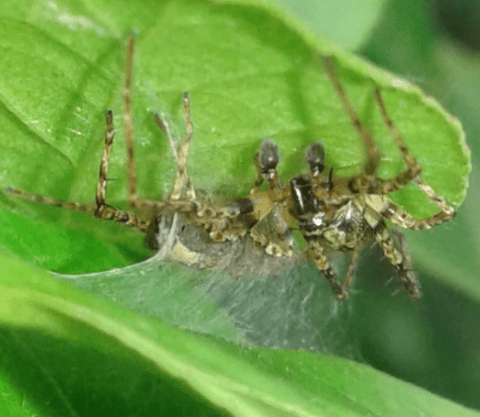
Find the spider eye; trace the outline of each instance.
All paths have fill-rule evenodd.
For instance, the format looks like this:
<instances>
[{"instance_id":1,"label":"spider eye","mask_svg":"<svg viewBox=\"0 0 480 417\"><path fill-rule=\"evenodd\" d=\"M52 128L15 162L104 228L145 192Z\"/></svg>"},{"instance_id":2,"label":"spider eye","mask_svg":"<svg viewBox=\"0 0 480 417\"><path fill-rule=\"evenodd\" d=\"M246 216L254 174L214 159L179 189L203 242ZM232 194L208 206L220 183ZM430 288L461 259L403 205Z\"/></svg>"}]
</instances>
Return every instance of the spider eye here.
<instances>
[{"instance_id":1,"label":"spider eye","mask_svg":"<svg viewBox=\"0 0 480 417\"><path fill-rule=\"evenodd\" d=\"M272 139L267 138L263 140L259 151L257 157L258 162L260 166L261 170L264 175L273 175L274 172L279 162L279 151L278 147Z\"/></svg>"},{"instance_id":2,"label":"spider eye","mask_svg":"<svg viewBox=\"0 0 480 417\"><path fill-rule=\"evenodd\" d=\"M322 173L325 168L325 153L323 144L320 141L314 142L307 147L305 153L306 160L314 177L315 177Z\"/></svg>"}]
</instances>

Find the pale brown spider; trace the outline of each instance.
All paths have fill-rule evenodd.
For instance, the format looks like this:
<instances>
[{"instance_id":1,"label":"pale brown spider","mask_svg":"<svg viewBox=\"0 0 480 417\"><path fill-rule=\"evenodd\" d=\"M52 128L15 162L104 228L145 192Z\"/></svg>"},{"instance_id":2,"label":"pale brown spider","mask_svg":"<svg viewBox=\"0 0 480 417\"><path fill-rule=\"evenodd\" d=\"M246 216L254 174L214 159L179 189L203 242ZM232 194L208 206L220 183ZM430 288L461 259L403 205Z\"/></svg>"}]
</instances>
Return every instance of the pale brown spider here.
<instances>
[{"instance_id":1,"label":"pale brown spider","mask_svg":"<svg viewBox=\"0 0 480 417\"><path fill-rule=\"evenodd\" d=\"M170 197L165 201L139 200L137 193L131 103L131 79L134 44L134 36L129 36L124 89L125 121L125 134L128 168L128 201L135 212L119 210L107 204L105 199L109 156L114 137L113 116L112 111L107 111L105 141L94 205L61 201L8 187L10 193L38 202L89 213L100 219L113 220L146 233L147 246L159 251L164 243L165 213L182 216L181 225L193 232L194 238L184 240L170 250L171 258L184 263L207 268L224 265L220 268L238 276L249 268L238 268L234 274L225 259L241 251L245 253L242 262L249 262L250 258L256 257L255 264L275 261L283 268L281 260L294 254L298 259L298 251L293 250L292 225L297 223L308 245L308 255L327 279L337 298L347 298L360 249L374 239L379 243L388 259L396 268L410 296L416 299L420 294L418 282L413 270L404 237L400 235L396 246L388 230L386 220L401 227L418 230L430 228L454 217L456 210L421 180L421 168L406 146L387 114L380 92L376 89L375 96L381 116L401 152L406 165L405 171L392 178L382 179L375 176L380 160L380 151L360 120L336 76L331 58L324 57L325 68L333 86L353 124L363 141L367 156L362 172L352 177L334 177L331 169L324 179L324 149L320 142L312 143L305 152L309 173L291 179L287 187L282 186L276 169L279 162L279 151L272 139L265 139L255 157L255 163L258 175L249 195L228 205L200 202L187 172L187 163L193 131L188 93L184 93L183 100L186 129L185 139L181 147L171 133L168 124L157 114L154 120L167 135L177 163L177 169ZM413 181L441 210L438 214L417 220L388 200L388 194L405 186ZM343 283L338 281L327 259L328 251L352 252L351 262ZM269 256L258 257L257 247L263 248ZM263 192L258 189L266 179L269 185ZM263 275L270 273L276 268L265 268ZM200 231L207 231L209 238L204 238Z\"/></svg>"}]
</instances>

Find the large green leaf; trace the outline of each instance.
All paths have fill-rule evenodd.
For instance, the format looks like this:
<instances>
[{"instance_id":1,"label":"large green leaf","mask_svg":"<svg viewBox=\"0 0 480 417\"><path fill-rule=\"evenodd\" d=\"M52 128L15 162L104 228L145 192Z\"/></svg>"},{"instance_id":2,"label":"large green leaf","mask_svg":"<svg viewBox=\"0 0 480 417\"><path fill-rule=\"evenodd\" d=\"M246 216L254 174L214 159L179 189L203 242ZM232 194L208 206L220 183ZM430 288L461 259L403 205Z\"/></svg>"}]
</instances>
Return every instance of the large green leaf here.
<instances>
[{"instance_id":1,"label":"large green leaf","mask_svg":"<svg viewBox=\"0 0 480 417\"><path fill-rule=\"evenodd\" d=\"M9 381L2 398L3 408L13 415L24 415L29 412L42 416L99 415L174 415L303 416L325 415L334 416L397 416L400 409L402 416L416 416L420 413L427 416L475 416L479 414L362 365L343 359L299 351L242 348L214 338L209 338L170 326L145 315L141 316L107 302L82 294L59 281L23 266L18 262L2 256L3 273L0 277L0 321L3 326L14 326L25 330L16 330L6 327L0 332L2 342L2 385ZM26 397L21 398L9 387L21 384Z\"/></svg>"},{"instance_id":2,"label":"large green leaf","mask_svg":"<svg viewBox=\"0 0 480 417\"><path fill-rule=\"evenodd\" d=\"M280 173L284 181L304 170L303 151L308 142L321 138L326 146L328 163L340 174L359 170L364 156L361 145L319 63L318 53L335 54L340 79L383 151L381 175L391 175L403 168L400 156L378 115L371 93L376 86L383 91L389 112L424 169L425 180L455 205L463 201L470 161L459 124L413 86L344 53L312 34L304 25L273 7L251 2L145 1L140 3L118 2L25 2L21 5L0 4L1 81L0 183L60 198L92 202L103 142L105 109L114 109L117 135L112 157L108 199L114 205L125 203L126 175L121 103L126 34L133 28L138 30L133 93L140 195L156 199L168 193L175 167L165 137L152 122L151 111L165 112L178 136L182 136L181 92L191 93L195 131L189 168L195 186L231 199L245 195L254 177L252 157L263 137L273 137L280 146L282 158ZM109 353L109 367L130 374L132 367L117 367L124 357L151 361L139 368L151 377L147 383L180 391L184 388L170 378L180 376L158 361L158 351L188 344L193 348L188 355L174 349L168 352L196 382L187 381L189 394L206 408L211 402L236 414L253 408L261 415L301 414L368 415L371 410L381 415L395 414L396 405L417 407L403 398L418 398L419 410L436 415L446 403L408 385L395 385L373 398L374 387L387 387L392 379L350 362L297 352L250 351L168 328L147 318L154 315L168 322L233 341L276 347L303 347L352 356L347 336L348 304L338 305L306 265L281 281L241 282L226 301L228 288L236 288L227 278L196 275L176 266L161 265L165 272L155 278L141 265L117 273L74 279L79 286L142 313L140 317L106 303L86 298L56 282L14 266L10 276L19 286L3 293L11 309L4 309L3 323L39 328L69 340L67 348L55 338L5 331L4 346L26 346L19 352L32 353L30 362L10 350L4 365L10 371L2 383L15 399L23 385L40 403L46 399L28 386L27 369L37 367L57 390L55 397L71 415L72 402L59 385L69 386L73 381L60 372L62 362L46 365L38 359L58 350L75 359L69 367L94 369L101 360L96 356L88 365L81 360L85 350ZM49 269L71 273L107 269L128 264L147 256L139 235L120 226L1 196L1 246L25 259ZM436 209L413 187L393 198L418 217L430 214ZM109 402L136 396L124 375ZM215 381L199 363L210 358L222 362ZM269 387L279 383L278 370L288 369L279 376L290 396L270 396ZM92 398L118 375L109 372L89 393ZM146 330L153 328L157 337L133 334L130 319ZM262 381L266 392L248 383L236 390L245 368L246 379ZM315 385L319 375L330 375L324 386ZM90 386L83 375L77 387ZM100 325L106 313L110 325ZM6 259L1 265L5 273L9 264ZM255 326L250 333L244 331L252 322ZM39 352L31 347L41 340ZM166 349L163 338L173 341ZM58 415L56 408L44 415ZM71 348L78 341L82 349ZM311 339L301 343L307 333Z\"/></svg>"}]
</instances>

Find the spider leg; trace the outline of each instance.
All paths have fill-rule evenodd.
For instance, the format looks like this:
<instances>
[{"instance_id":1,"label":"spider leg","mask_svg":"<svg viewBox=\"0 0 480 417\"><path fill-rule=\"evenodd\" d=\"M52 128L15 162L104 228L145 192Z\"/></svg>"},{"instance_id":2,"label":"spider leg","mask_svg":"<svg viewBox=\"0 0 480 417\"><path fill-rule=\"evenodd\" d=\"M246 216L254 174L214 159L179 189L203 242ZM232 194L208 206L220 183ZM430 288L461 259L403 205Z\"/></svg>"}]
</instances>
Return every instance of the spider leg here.
<instances>
[{"instance_id":1,"label":"spider leg","mask_svg":"<svg viewBox=\"0 0 480 417\"><path fill-rule=\"evenodd\" d=\"M133 122L132 99L132 78L133 60L135 45L135 36L133 32L129 34L125 67L125 73L123 93L124 108L125 142L127 153L127 158L128 196L129 204L132 208L157 209L157 203L149 200L139 200L137 196L137 176L135 156L135 144L133 138Z\"/></svg>"},{"instance_id":2,"label":"spider leg","mask_svg":"<svg viewBox=\"0 0 480 417\"><path fill-rule=\"evenodd\" d=\"M179 145L177 140L172 133L166 120L158 114L154 114L154 121L167 135L174 157L177 163L177 169L170 197L167 201L161 202L143 200L139 201L139 205L152 209L156 212L160 210L165 210L186 213L194 223L203 228L208 232L211 239L218 242L235 239L246 234L247 230L240 216L253 212L253 204L251 200L245 199L235 202L228 206L218 206L205 204L197 200L195 190L187 171L187 165L191 141L193 134L193 124L191 116L189 94L185 92L183 96L184 114L186 129L185 139L182 145Z\"/></svg>"},{"instance_id":3,"label":"spider leg","mask_svg":"<svg viewBox=\"0 0 480 417\"><path fill-rule=\"evenodd\" d=\"M410 152L390 117L388 116L383 99L379 90L375 90L375 96L383 121L388 128L395 142L400 150L405 163L407 167L405 171L392 179L382 180L376 185L376 189L368 190L372 193L386 194L397 190L403 187L410 182L415 182L419 187L442 211L425 219L414 220L413 217L402 211L391 203L387 208L387 215L395 223L403 227L418 230L428 229L434 226L454 218L456 214L456 210L434 191L432 187L425 183L421 177L421 168L414 156ZM399 223L398 219L405 224Z\"/></svg>"},{"instance_id":4,"label":"spider leg","mask_svg":"<svg viewBox=\"0 0 480 417\"><path fill-rule=\"evenodd\" d=\"M95 197L95 216L99 215L106 205L106 196L107 178L110 155L111 148L113 144L115 133L113 122L113 113L110 109L106 114L105 118L106 124L105 138L102 158L100 163L99 174Z\"/></svg>"},{"instance_id":5,"label":"spider leg","mask_svg":"<svg viewBox=\"0 0 480 417\"><path fill-rule=\"evenodd\" d=\"M128 38L127 54L126 58L124 86L123 90L124 106L125 139L127 154L128 184L128 196L130 207L137 207L137 176L135 158L135 147L133 139L133 123L132 100L132 73L135 38L133 33L131 33Z\"/></svg>"},{"instance_id":6,"label":"spider leg","mask_svg":"<svg viewBox=\"0 0 480 417\"><path fill-rule=\"evenodd\" d=\"M108 168L111 148L113 144L115 133L113 122L113 113L110 109L106 114L106 129L103 154L100 164L98 182L95 197L95 205L94 216L101 219L108 220L113 220L130 227L145 231L148 226L148 222L137 217L134 213L122 210L119 210L107 204L106 203L106 190L108 175Z\"/></svg>"},{"instance_id":7,"label":"spider leg","mask_svg":"<svg viewBox=\"0 0 480 417\"><path fill-rule=\"evenodd\" d=\"M113 122L113 114L111 110L106 113L106 130L103 154L101 159L95 199L95 205L77 202L63 201L35 194L29 194L23 191L12 188L7 188L7 191L20 197L26 199L43 204L52 205L71 210L80 211L104 220L113 220L130 227L143 231L148 227L148 222L139 218L133 213L126 211L117 209L107 204L105 199L110 151L113 143L115 132Z\"/></svg>"},{"instance_id":8,"label":"spider leg","mask_svg":"<svg viewBox=\"0 0 480 417\"><path fill-rule=\"evenodd\" d=\"M181 183L177 180L178 174L180 168L185 168L186 160L188 156L189 146L192 133L192 126L189 109L189 101L187 93L184 97L185 116L187 123L187 127L186 142L179 151L176 145L176 141L170 133L169 135L168 125L158 117L161 124L161 128L167 131L171 145L178 163L177 174L172 193L172 198L166 202L138 199L137 194L137 176L135 158L135 146L133 138L132 88L132 73L135 38L132 32L128 39L128 43L125 70L125 77L123 93L124 103L125 139L127 154L128 184L128 197L130 206L134 208L148 209L154 213L161 209L166 209L172 211L190 212L193 208L192 202L179 200L178 190L182 188Z\"/></svg>"},{"instance_id":9,"label":"spider leg","mask_svg":"<svg viewBox=\"0 0 480 417\"><path fill-rule=\"evenodd\" d=\"M158 127L167 134L170 146L177 164L177 168L170 196L167 201L158 201L142 200L138 201L137 205L145 208L149 208L155 211L163 209L171 211L178 211L186 213L190 213L195 212L199 217L218 216L214 208L200 203L196 198L196 194L190 178L187 171L187 165L191 141L193 134L193 125L190 108L190 99L189 94L185 92L183 95L184 115L186 126L186 131L184 143L180 146L177 140L171 131L167 121L157 113L154 114L154 120Z\"/></svg>"},{"instance_id":10,"label":"spider leg","mask_svg":"<svg viewBox=\"0 0 480 417\"><path fill-rule=\"evenodd\" d=\"M406 240L402 234L397 231L396 234L400 243L399 247L396 246L392 237L388 232L386 223L382 220L381 220L374 229L375 238L383 250L385 255L390 262L397 270L403 284L411 298L416 299L421 295L418 280L414 271L413 270L410 256L407 245Z\"/></svg>"},{"instance_id":11,"label":"spider leg","mask_svg":"<svg viewBox=\"0 0 480 417\"><path fill-rule=\"evenodd\" d=\"M432 220L436 215L441 217L443 212L443 220L439 223L446 221L453 219L456 215L456 209L434 191L432 187L425 183L423 181L421 178L416 178L414 181L425 194L441 209L441 213L431 216ZM433 225L438 224L438 223L433 223Z\"/></svg>"},{"instance_id":12,"label":"spider leg","mask_svg":"<svg viewBox=\"0 0 480 417\"><path fill-rule=\"evenodd\" d=\"M191 141L193 134L193 126L190 108L190 99L188 93L183 93L184 114L186 125L186 131L184 143L180 146L170 130L168 123L159 114L154 114L154 119L156 123L167 135L174 157L177 162L177 169L170 197L167 201L162 202L139 200L138 205L152 209L156 212L160 210L165 210L186 213L193 223L207 231L212 241L221 242L235 240L247 233L248 229L242 215L250 215L254 209L254 201L248 198L237 201L227 206L205 204L197 200L195 191L187 171L187 165Z\"/></svg>"},{"instance_id":13,"label":"spider leg","mask_svg":"<svg viewBox=\"0 0 480 417\"><path fill-rule=\"evenodd\" d=\"M387 127L396 144L400 151L405 164L406 168L403 172L392 178L388 179L377 179L376 183L369 188L367 192L373 194L388 194L404 187L409 183L420 177L421 173L421 168L415 157L411 153L387 112L383 98L379 90L375 89L374 94L383 122Z\"/></svg>"},{"instance_id":14,"label":"spider leg","mask_svg":"<svg viewBox=\"0 0 480 417\"><path fill-rule=\"evenodd\" d=\"M281 187L277 170L277 167L280 160L278 147L272 139L267 138L263 140L260 148L255 155L254 161L257 174L257 178L249 193L253 194L256 193L265 179L268 180L270 189L277 189Z\"/></svg>"},{"instance_id":15,"label":"spider leg","mask_svg":"<svg viewBox=\"0 0 480 417\"><path fill-rule=\"evenodd\" d=\"M66 209L70 210L83 212L90 215L95 216L95 207L93 204L67 201L64 201L44 196L37 194L31 194L19 189L11 187L6 187L5 190L7 192L23 199L32 201L36 203L47 205L55 206Z\"/></svg>"},{"instance_id":16,"label":"spider leg","mask_svg":"<svg viewBox=\"0 0 480 417\"><path fill-rule=\"evenodd\" d=\"M133 138L132 88L132 73L135 42L135 37L132 32L128 38L127 54L126 58L124 86L123 92L124 104L125 140L127 152L128 186L128 197L130 206L136 208L146 208L155 211L162 208L166 205L173 211L188 211L192 209L191 204L183 202L175 201L173 205L168 202L158 202L141 199L140 201L137 196L137 176L135 158L135 146ZM101 163L95 201L96 201L95 216L103 219L114 220L131 227L138 228L144 232L148 227L151 221L140 220L135 214L113 208L105 203L105 197L108 167L110 152L114 137L113 115L110 110L106 115L106 131L104 151ZM189 126L187 123L187 140L189 131L191 136L191 120ZM175 147L175 154L177 150Z\"/></svg>"},{"instance_id":17,"label":"spider leg","mask_svg":"<svg viewBox=\"0 0 480 417\"><path fill-rule=\"evenodd\" d=\"M338 281L332 267L329 263L324 251L324 248L320 245L318 241L314 240L308 241L310 254L311 252L312 259L315 265L323 274L327 280L335 296L340 299L348 299L348 290L345 285Z\"/></svg>"},{"instance_id":18,"label":"spider leg","mask_svg":"<svg viewBox=\"0 0 480 417\"><path fill-rule=\"evenodd\" d=\"M393 223L405 229L420 230L430 229L435 226L454 218L456 214L456 210L443 199L436 194L431 187L423 183L421 185L422 190L425 189L425 193L429 192L433 192L433 197L430 198L441 208L441 211L431 216L420 219L416 219L411 215L393 203L389 201L381 214Z\"/></svg>"},{"instance_id":19,"label":"spider leg","mask_svg":"<svg viewBox=\"0 0 480 417\"><path fill-rule=\"evenodd\" d=\"M190 99L188 93L183 93L184 116L186 124L186 132L184 142L180 147L177 140L171 132L168 124L165 119L161 117L156 113L154 116L155 123L166 133L175 159L177 163L177 169L170 196L170 200L180 200L185 191L186 199L192 201L196 200L196 194L187 171L187 165L191 141L193 134L193 126L190 108Z\"/></svg>"},{"instance_id":20,"label":"spider leg","mask_svg":"<svg viewBox=\"0 0 480 417\"><path fill-rule=\"evenodd\" d=\"M348 292L348 288L351 286L353 278L353 274L358 265L359 251L360 250L354 250L356 251L352 252L350 262L346 273L344 283L343 281L343 286L345 291Z\"/></svg>"},{"instance_id":21,"label":"spider leg","mask_svg":"<svg viewBox=\"0 0 480 417\"><path fill-rule=\"evenodd\" d=\"M187 164L191 141L193 134L193 126L190 109L190 99L188 93L183 94L184 115L186 124L186 131L184 143L180 147L170 131L168 124L157 115L153 117L160 128L166 132L175 158L177 162L177 169L170 197L167 201L154 201L137 198L137 178L135 162L135 147L133 139L133 123L131 91L132 68L134 49L134 35L130 34L128 41L124 88L124 99L125 137L127 152L128 178L128 189L129 203L131 207L149 210L155 219L157 213L162 210L187 213L195 223L209 231L211 239L219 241L233 239L245 234L246 230L236 218L245 210L250 211L250 206L241 203L225 207L221 206L217 207L204 204L196 200L195 192L187 172Z\"/></svg>"},{"instance_id":22,"label":"spider leg","mask_svg":"<svg viewBox=\"0 0 480 417\"><path fill-rule=\"evenodd\" d=\"M364 165L363 172L359 177L360 184L362 181L362 177L375 175L379 166L381 153L380 150L370 134L365 127L354 108L337 76L335 66L332 57L328 56L323 56L322 58L326 73L331 83L341 102L344 109L362 140L365 148L367 157Z\"/></svg>"},{"instance_id":23,"label":"spider leg","mask_svg":"<svg viewBox=\"0 0 480 417\"><path fill-rule=\"evenodd\" d=\"M130 33L128 40L125 68L125 73L123 93L124 105L125 141L127 152L128 190L128 195L129 205L133 208L141 208L156 212L159 208L164 208L166 203L146 200L137 198L137 175L135 157L135 144L133 138L133 122L132 99L132 76L133 60L135 45L135 37L134 33ZM106 216L114 216L121 215L121 218L128 223L135 217L131 214L126 215L125 212L119 212L115 214L115 210L109 206L105 206L103 210L102 218L106 218ZM106 137L105 151L107 156L107 163L104 167L108 167L108 162L109 148ZM187 211L191 208L180 204L179 211ZM100 183L101 179L99 179L99 188L96 193L102 202ZM170 207L171 211L177 211L176 207ZM107 119L107 137L109 127Z\"/></svg>"},{"instance_id":24,"label":"spider leg","mask_svg":"<svg viewBox=\"0 0 480 417\"><path fill-rule=\"evenodd\" d=\"M190 148L190 144L192 139L193 133L193 125L191 116L190 99L188 92L184 92L183 94L184 116L186 124L186 130L184 143L180 149L178 162L177 171L180 171L178 175L184 178L182 182L186 183L186 187L187 199L192 200L196 198L194 189L189 176L187 172L187 165Z\"/></svg>"}]
</instances>

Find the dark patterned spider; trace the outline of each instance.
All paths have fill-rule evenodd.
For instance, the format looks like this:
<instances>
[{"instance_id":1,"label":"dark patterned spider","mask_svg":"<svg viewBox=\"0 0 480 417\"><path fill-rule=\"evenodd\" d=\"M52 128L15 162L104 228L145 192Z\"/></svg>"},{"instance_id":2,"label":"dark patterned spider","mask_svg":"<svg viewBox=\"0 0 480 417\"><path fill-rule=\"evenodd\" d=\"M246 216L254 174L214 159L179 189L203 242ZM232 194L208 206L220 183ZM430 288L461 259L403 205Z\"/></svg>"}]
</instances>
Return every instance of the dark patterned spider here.
<instances>
[{"instance_id":1,"label":"dark patterned spider","mask_svg":"<svg viewBox=\"0 0 480 417\"><path fill-rule=\"evenodd\" d=\"M38 195L32 195L18 189L8 188L9 193L38 202L86 212L104 220L113 220L146 233L146 243L151 248L159 251L164 242L161 237L166 212L187 217L182 225L196 231L206 230L209 237L202 247L204 253L223 252L217 250L208 252L214 244L231 248L223 253L230 256L247 245L263 248L266 253L278 257L289 257L294 253L291 229L296 222L308 245L307 254L327 279L336 297L347 298L359 252L367 244L373 240L378 242L388 259L397 270L404 285L412 299L420 295L419 285L414 272L404 237L396 231L394 239L388 229L387 220L403 228L418 230L428 229L455 217L455 209L421 179L421 167L411 154L387 113L381 94L375 89L375 98L382 118L400 151L406 166L404 171L392 178L382 179L376 176L381 152L360 120L337 77L331 57L324 57L323 61L328 76L346 112L363 142L367 157L361 172L351 177L334 177L331 169L325 176L324 149L320 142L310 143L305 152L309 173L295 177L284 188L279 179L277 168L280 159L277 145L270 139L265 139L255 157L257 178L248 196L229 205L205 203L199 200L187 172L187 163L193 131L188 93L184 93L183 100L186 129L185 139L181 147L171 133L168 124L157 114L154 120L167 135L177 163L177 169L170 197L165 201L144 200L137 197L135 158L132 126L131 83L134 37L129 36L124 91L126 145L128 162L128 202L136 212L119 210L107 204L105 199L109 156L114 137L113 116L112 111L107 111L105 141L94 205L61 201ZM441 209L437 214L418 220L389 201L388 195L404 187L413 181ZM351 252L352 256L344 281L338 281L327 257L329 251ZM182 254L173 257L184 263L198 265L198 251L191 251L194 244L187 239L182 246ZM220 261L219 256L214 260L209 256L201 262L202 267L211 267ZM266 179L268 186L263 192L258 189ZM270 262L275 258L263 256L263 262ZM239 241L241 246L227 246ZM248 256L242 262L249 262Z\"/></svg>"}]
</instances>

